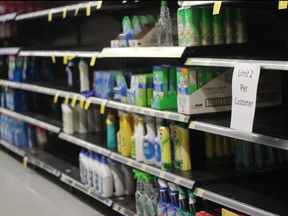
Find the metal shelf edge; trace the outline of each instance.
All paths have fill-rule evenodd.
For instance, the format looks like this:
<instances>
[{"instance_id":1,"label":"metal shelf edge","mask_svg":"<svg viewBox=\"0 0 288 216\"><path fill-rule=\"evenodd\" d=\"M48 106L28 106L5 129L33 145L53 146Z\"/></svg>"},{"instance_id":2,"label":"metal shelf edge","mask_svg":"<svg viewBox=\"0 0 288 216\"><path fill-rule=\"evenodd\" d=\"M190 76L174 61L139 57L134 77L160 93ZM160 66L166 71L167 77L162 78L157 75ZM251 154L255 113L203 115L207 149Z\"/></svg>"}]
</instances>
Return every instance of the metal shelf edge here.
<instances>
[{"instance_id":1,"label":"metal shelf edge","mask_svg":"<svg viewBox=\"0 0 288 216\"><path fill-rule=\"evenodd\" d=\"M123 215L128 216L135 216L138 215L134 212L126 208L119 204L114 202L112 208L113 210Z\"/></svg>"},{"instance_id":2,"label":"metal shelf edge","mask_svg":"<svg viewBox=\"0 0 288 216\"><path fill-rule=\"evenodd\" d=\"M13 145L2 139L0 139L0 144L11 151L20 156L24 157L26 153L24 153L26 152L17 147Z\"/></svg>"}]
</instances>

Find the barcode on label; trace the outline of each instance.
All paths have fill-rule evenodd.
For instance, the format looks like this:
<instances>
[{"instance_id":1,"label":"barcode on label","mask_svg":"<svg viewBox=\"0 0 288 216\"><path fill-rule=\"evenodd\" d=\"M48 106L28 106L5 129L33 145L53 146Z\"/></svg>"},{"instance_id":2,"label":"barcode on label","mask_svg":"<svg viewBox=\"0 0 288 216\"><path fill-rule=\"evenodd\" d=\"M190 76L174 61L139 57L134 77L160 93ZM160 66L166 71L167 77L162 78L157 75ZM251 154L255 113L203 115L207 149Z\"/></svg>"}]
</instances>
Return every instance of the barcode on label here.
<instances>
[{"instance_id":1,"label":"barcode on label","mask_svg":"<svg viewBox=\"0 0 288 216\"><path fill-rule=\"evenodd\" d=\"M205 100L205 106L208 107L223 106L231 105L232 103L232 98L230 97L225 97L221 98L210 98Z\"/></svg>"}]
</instances>

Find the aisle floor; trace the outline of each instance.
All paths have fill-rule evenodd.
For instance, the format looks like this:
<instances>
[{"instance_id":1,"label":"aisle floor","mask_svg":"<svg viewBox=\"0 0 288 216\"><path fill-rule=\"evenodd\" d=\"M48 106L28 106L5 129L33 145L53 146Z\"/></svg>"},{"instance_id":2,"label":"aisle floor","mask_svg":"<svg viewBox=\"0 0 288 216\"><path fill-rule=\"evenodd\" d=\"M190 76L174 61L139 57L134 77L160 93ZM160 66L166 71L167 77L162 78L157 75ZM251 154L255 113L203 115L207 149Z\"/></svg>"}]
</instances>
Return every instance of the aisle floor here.
<instances>
[{"instance_id":1,"label":"aisle floor","mask_svg":"<svg viewBox=\"0 0 288 216\"><path fill-rule=\"evenodd\" d=\"M92 216L102 215L93 208L54 183L42 176L30 168L24 168L21 163L4 152L0 148L0 216L19 216L17 215L26 216L67 216Z\"/></svg>"}]
</instances>

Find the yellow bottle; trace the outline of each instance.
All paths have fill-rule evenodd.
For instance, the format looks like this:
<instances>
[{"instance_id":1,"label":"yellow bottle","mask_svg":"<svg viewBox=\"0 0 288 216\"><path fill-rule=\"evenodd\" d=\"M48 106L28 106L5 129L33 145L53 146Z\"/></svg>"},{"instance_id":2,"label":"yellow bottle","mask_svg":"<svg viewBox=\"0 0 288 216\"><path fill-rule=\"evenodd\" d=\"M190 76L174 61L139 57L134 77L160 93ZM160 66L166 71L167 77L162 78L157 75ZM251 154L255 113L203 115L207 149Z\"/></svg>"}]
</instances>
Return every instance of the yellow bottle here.
<instances>
[{"instance_id":1,"label":"yellow bottle","mask_svg":"<svg viewBox=\"0 0 288 216\"><path fill-rule=\"evenodd\" d=\"M126 113L123 112L122 117L122 130L121 134L122 138L121 147L121 153L123 156L130 157L131 155L132 146L131 143L131 138L133 135L133 122L131 118L132 118L130 114Z\"/></svg>"},{"instance_id":2,"label":"yellow bottle","mask_svg":"<svg viewBox=\"0 0 288 216\"><path fill-rule=\"evenodd\" d=\"M120 111L118 112L119 120L119 129L117 133L117 150L120 154L122 151L122 142L123 138L122 140L123 128L123 118L122 114L124 114Z\"/></svg>"},{"instance_id":3,"label":"yellow bottle","mask_svg":"<svg viewBox=\"0 0 288 216\"><path fill-rule=\"evenodd\" d=\"M188 128L182 124L178 126L176 132L179 140L180 156L180 169L184 171L188 171L191 170L191 165L190 152L189 133Z\"/></svg>"},{"instance_id":4,"label":"yellow bottle","mask_svg":"<svg viewBox=\"0 0 288 216\"><path fill-rule=\"evenodd\" d=\"M170 134L169 127L163 124L162 124L159 129L160 133L161 152L161 157L162 169L165 170L171 170L172 166L171 150L170 141Z\"/></svg>"}]
</instances>

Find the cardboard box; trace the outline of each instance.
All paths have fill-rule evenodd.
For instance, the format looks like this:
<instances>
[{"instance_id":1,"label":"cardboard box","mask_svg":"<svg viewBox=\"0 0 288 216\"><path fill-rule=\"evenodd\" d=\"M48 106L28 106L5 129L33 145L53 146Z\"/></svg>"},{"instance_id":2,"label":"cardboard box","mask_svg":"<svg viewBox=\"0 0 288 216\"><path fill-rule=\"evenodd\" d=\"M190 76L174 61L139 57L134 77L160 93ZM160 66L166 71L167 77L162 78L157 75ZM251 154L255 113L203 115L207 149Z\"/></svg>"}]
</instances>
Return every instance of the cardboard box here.
<instances>
[{"instance_id":1,"label":"cardboard box","mask_svg":"<svg viewBox=\"0 0 288 216\"><path fill-rule=\"evenodd\" d=\"M232 82L233 68L229 68L209 82L204 85L194 92L183 94L181 83L182 81L179 79L181 71L177 71L177 80L178 98L177 96L178 111L179 113L188 114L195 114L210 113L227 111L231 111L232 97L232 93L231 86ZM264 71L262 70L260 75L257 93L257 107L265 107L272 106L281 105L282 101L281 90L281 77L280 72L272 71Z\"/></svg>"}]
</instances>

